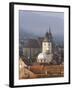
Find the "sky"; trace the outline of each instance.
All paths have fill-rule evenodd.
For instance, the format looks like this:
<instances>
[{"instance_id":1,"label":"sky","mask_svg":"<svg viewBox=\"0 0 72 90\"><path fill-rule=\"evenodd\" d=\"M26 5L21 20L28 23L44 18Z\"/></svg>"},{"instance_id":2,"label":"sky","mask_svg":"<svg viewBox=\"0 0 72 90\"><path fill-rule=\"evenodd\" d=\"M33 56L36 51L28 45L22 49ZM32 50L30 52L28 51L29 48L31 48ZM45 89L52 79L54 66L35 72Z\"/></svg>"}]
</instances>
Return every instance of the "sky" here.
<instances>
[{"instance_id":1,"label":"sky","mask_svg":"<svg viewBox=\"0 0 72 90\"><path fill-rule=\"evenodd\" d=\"M47 31L49 31L49 27L50 28L53 35L55 36L55 35L59 36L63 36L64 34L64 13L62 12L56 12L42 11L34 11L20 10L19 13L19 25L20 31L23 30L25 32L31 33L38 36L44 36Z\"/></svg>"}]
</instances>

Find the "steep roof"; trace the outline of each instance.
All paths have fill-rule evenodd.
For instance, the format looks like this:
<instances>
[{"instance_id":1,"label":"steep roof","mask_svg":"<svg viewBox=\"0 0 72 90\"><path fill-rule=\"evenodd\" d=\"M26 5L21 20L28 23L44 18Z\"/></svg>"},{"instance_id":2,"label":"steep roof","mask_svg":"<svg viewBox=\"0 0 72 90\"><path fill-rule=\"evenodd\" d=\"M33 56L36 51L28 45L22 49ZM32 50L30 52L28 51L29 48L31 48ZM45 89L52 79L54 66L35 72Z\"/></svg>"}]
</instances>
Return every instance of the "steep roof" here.
<instances>
[{"instance_id":1,"label":"steep roof","mask_svg":"<svg viewBox=\"0 0 72 90\"><path fill-rule=\"evenodd\" d=\"M50 29L49 32L46 32L45 36L43 41L46 42L52 42L52 35Z\"/></svg>"}]
</instances>

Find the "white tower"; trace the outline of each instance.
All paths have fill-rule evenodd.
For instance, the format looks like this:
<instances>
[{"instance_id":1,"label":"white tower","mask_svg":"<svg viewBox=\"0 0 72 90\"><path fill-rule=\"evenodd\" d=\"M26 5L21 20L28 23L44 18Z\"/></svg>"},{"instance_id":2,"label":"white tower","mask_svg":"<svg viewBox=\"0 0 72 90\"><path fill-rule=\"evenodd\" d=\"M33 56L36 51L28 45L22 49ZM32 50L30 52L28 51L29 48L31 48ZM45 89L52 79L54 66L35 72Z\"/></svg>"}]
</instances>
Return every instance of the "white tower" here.
<instances>
[{"instance_id":1,"label":"white tower","mask_svg":"<svg viewBox=\"0 0 72 90\"><path fill-rule=\"evenodd\" d=\"M37 58L37 62L40 63L48 63L48 64L52 61L53 57L52 46L52 35L50 31L50 27L49 29L49 32L46 32L45 37L42 43L42 53L39 54Z\"/></svg>"},{"instance_id":2,"label":"white tower","mask_svg":"<svg viewBox=\"0 0 72 90\"><path fill-rule=\"evenodd\" d=\"M45 53L51 54L52 52L52 36L50 30L49 28L49 34L47 31L45 37L42 43L42 52Z\"/></svg>"}]
</instances>

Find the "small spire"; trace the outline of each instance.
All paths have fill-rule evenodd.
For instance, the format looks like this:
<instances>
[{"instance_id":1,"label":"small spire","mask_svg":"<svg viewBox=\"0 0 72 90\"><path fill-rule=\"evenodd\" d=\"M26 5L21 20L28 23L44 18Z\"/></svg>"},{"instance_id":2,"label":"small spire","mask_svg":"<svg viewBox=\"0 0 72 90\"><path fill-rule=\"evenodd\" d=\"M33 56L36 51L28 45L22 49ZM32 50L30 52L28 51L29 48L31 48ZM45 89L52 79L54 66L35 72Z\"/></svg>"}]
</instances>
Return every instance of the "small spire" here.
<instances>
[{"instance_id":1,"label":"small spire","mask_svg":"<svg viewBox=\"0 0 72 90\"><path fill-rule=\"evenodd\" d=\"M48 33L47 31L45 36L48 37Z\"/></svg>"},{"instance_id":2,"label":"small spire","mask_svg":"<svg viewBox=\"0 0 72 90\"><path fill-rule=\"evenodd\" d=\"M51 30L49 25L49 33L51 33Z\"/></svg>"}]
</instances>

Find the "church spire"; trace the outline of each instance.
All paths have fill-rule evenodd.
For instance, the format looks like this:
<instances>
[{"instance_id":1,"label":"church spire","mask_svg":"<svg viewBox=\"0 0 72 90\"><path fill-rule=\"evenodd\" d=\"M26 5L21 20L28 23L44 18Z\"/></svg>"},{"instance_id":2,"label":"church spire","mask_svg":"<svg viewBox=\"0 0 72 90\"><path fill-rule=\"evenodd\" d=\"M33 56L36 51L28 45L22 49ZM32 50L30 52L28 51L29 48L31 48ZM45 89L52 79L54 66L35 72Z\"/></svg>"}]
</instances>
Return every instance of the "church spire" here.
<instances>
[{"instance_id":1,"label":"church spire","mask_svg":"<svg viewBox=\"0 0 72 90\"><path fill-rule=\"evenodd\" d=\"M49 35L48 36L50 41L52 41L52 37L51 28L49 26Z\"/></svg>"},{"instance_id":2,"label":"church spire","mask_svg":"<svg viewBox=\"0 0 72 90\"><path fill-rule=\"evenodd\" d=\"M45 37L49 38L48 37L48 33L47 31Z\"/></svg>"},{"instance_id":3,"label":"church spire","mask_svg":"<svg viewBox=\"0 0 72 90\"><path fill-rule=\"evenodd\" d=\"M49 34L51 34L51 29L49 25Z\"/></svg>"}]
</instances>

